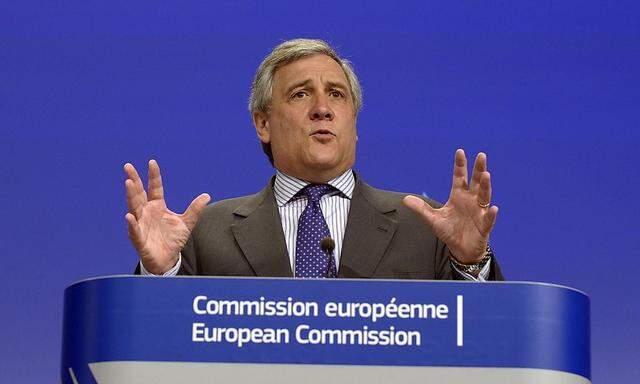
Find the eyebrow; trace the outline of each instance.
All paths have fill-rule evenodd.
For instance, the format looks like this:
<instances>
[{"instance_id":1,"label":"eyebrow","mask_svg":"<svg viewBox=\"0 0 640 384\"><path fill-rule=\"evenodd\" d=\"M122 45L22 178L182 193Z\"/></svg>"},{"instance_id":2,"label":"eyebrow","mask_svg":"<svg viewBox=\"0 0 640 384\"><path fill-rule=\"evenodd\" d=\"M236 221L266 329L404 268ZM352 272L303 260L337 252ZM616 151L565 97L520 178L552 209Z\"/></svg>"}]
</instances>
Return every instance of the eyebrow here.
<instances>
[{"instance_id":1,"label":"eyebrow","mask_svg":"<svg viewBox=\"0 0 640 384\"><path fill-rule=\"evenodd\" d=\"M341 88L341 89L346 91L348 88L344 83L340 82L331 81L327 81L327 86L330 88Z\"/></svg>"},{"instance_id":2,"label":"eyebrow","mask_svg":"<svg viewBox=\"0 0 640 384\"><path fill-rule=\"evenodd\" d=\"M293 89L304 86L308 86L312 81L311 79L307 79L296 83L287 88L285 94L288 95Z\"/></svg>"}]
</instances>

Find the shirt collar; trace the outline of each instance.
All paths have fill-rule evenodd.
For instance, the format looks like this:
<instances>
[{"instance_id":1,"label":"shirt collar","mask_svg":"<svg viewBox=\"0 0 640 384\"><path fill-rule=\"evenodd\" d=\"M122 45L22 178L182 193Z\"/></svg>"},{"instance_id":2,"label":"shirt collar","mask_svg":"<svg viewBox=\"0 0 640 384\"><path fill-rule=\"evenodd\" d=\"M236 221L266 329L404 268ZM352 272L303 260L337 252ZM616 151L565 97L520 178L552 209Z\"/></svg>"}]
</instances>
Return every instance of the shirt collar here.
<instances>
[{"instance_id":1,"label":"shirt collar","mask_svg":"<svg viewBox=\"0 0 640 384\"><path fill-rule=\"evenodd\" d=\"M277 204L280 208L293 199L302 189L311 183L307 181L290 176L277 170L274 185L274 192ZM337 193L341 193L350 200L352 197L355 186L355 179L352 170L349 169L339 176L327 182L330 185L337 189Z\"/></svg>"}]
</instances>

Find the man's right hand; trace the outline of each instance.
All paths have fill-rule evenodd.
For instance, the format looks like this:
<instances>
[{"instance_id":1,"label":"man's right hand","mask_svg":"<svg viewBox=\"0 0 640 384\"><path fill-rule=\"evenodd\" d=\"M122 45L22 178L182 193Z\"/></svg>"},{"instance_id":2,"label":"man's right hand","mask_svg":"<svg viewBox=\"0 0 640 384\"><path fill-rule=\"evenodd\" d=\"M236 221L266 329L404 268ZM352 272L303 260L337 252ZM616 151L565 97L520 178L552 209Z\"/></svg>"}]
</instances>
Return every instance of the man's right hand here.
<instances>
[{"instance_id":1,"label":"man's right hand","mask_svg":"<svg viewBox=\"0 0 640 384\"><path fill-rule=\"evenodd\" d=\"M149 160L148 192L145 192L143 184L138 173L132 164L128 163L123 166L127 177L125 184L127 205L129 211L125 216L128 226L129 236L136 250L145 269L153 274L160 275L172 268L178 261L179 253L186 243L202 211L210 200L210 196L205 193L195 198L183 214L174 213L167 208L164 198L162 181L159 166L155 160Z\"/></svg>"}]
</instances>

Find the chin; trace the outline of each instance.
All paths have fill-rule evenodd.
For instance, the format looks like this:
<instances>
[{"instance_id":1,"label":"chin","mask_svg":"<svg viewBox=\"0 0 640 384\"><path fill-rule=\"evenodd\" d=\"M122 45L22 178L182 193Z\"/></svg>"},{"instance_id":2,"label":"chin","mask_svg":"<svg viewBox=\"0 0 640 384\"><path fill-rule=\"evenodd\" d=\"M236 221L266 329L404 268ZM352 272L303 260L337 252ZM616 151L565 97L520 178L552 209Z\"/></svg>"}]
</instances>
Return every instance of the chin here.
<instances>
[{"instance_id":1,"label":"chin","mask_svg":"<svg viewBox=\"0 0 640 384\"><path fill-rule=\"evenodd\" d=\"M332 153L328 153L324 152L322 153L311 154L307 163L314 169L324 170L331 169L337 166L340 162L338 158Z\"/></svg>"}]
</instances>

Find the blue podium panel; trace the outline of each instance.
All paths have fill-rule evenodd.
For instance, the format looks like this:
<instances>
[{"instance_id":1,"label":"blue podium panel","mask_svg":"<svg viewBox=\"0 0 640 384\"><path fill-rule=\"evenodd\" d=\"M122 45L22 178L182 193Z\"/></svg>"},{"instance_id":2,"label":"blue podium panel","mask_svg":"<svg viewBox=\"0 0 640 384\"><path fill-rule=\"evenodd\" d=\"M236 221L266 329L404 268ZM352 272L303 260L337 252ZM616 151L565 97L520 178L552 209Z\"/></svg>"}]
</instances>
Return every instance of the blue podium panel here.
<instances>
[{"instance_id":1,"label":"blue podium panel","mask_svg":"<svg viewBox=\"0 0 640 384\"><path fill-rule=\"evenodd\" d=\"M163 278L127 276L91 279L71 285L65 292L61 377L64 383L167 383L179 380L194 382L229 381L271 383L350 383L357 379L370 383L416 383L436 379L444 383L513 383L524 382L567 383L590 383L589 298L582 293L569 288L537 283L500 282L400 281L378 280L185 277Z\"/></svg>"}]
</instances>

